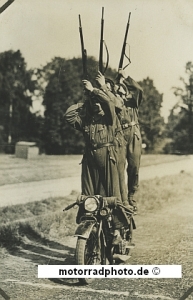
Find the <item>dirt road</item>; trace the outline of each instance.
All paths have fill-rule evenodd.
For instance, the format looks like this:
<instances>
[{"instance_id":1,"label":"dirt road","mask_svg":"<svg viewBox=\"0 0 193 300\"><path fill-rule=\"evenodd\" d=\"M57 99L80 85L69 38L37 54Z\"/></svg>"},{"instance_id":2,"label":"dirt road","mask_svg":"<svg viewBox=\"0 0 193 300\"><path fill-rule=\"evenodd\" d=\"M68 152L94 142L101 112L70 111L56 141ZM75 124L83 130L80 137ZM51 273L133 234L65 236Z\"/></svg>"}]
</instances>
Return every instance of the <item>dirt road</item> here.
<instances>
[{"instance_id":1,"label":"dirt road","mask_svg":"<svg viewBox=\"0 0 193 300\"><path fill-rule=\"evenodd\" d=\"M77 176L75 177L41 181L13 184L2 186L0 188L0 206L3 206L19 204L35 201L37 201L51 197L62 197L66 195L69 195L72 190L80 191L80 168L77 167ZM140 180L151 179L168 175L176 174L184 170L184 171L193 172L193 156L187 156L187 157L177 161L173 162L156 165L145 167L140 167Z\"/></svg>"},{"instance_id":2,"label":"dirt road","mask_svg":"<svg viewBox=\"0 0 193 300\"><path fill-rule=\"evenodd\" d=\"M50 242L45 246L42 241L31 241L26 238L22 246L11 255L6 252L1 252L0 261L0 287L11 299L28 300L40 300L78 299L82 300L91 299L109 299L150 300L159 299L163 300L188 299L193 299L193 267L193 217L192 219L193 212L192 197L187 200L183 200L159 211L146 215L136 216L137 229L134 233L136 248L133 250L131 258L127 264L132 265L136 264L139 265L182 264L183 276L181 279L96 279L93 283L88 286L79 286L76 279L37 279L37 264L74 264L73 256L74 252L75 238L67 238L62 241L54 242Z\"/></svg>"}]
</instances>

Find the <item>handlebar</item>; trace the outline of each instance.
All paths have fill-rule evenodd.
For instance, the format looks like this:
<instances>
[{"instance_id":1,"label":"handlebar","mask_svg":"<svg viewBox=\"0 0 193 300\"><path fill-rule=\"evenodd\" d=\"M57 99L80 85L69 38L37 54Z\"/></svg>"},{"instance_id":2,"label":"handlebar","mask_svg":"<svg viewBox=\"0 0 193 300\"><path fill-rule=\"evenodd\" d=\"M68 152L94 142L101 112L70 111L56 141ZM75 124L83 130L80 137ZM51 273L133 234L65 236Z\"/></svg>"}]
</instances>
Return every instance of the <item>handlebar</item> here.
<instances>
[{"instance_id":1,"label":"handlebar","mask_svg":"<svg viewBox=\"0 0 193 300\"><path fill-rule=\"evenodd\" d=\"M103 197L101 198L106 202L106 206L107 204L108 206L113 208L118 207L122 208L128 213L132 215L133 213L134 215L134 211L131 209L123 205L117 197ZM63 211L66 211L70 209L76 205L80 205L80 204L84 199L85 198L89 197L90 196L81 195L77 200L77 201L69 205L65 208L64 207ZM95 197L101 197L100 195L95 195Z\"/></svg>"},{"instance_id":2,"label":"handlebar","mask_svg":"<svg viewBox=\"0 0 193 300\"><path fill-rule=\"evenodd\" d=\"M64 207L63 211L66 211L70 209L76 205L77 205L77 202L75 202L69 205L65 208Z\"/></svg>"}]
</instances>

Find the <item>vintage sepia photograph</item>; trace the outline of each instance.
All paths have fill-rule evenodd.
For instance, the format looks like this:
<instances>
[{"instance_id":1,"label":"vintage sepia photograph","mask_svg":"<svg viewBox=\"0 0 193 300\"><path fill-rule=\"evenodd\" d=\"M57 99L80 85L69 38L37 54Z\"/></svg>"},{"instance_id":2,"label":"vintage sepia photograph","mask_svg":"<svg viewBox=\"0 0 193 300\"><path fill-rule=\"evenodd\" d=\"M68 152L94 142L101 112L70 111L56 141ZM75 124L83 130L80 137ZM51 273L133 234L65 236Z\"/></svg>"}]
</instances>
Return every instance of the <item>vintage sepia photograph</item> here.
<instances>
[{"instance_id":1,"label":"vintage sepia photograph","mask_svg":"<svg viewBox=\"0 0 193 300\"><path fill-rule=\"evenodd\" d=\"M77 299L179 300L193 300L193 109L193 0L0 0L0 299L36 300Z\"/></svg>"}]
</instances>

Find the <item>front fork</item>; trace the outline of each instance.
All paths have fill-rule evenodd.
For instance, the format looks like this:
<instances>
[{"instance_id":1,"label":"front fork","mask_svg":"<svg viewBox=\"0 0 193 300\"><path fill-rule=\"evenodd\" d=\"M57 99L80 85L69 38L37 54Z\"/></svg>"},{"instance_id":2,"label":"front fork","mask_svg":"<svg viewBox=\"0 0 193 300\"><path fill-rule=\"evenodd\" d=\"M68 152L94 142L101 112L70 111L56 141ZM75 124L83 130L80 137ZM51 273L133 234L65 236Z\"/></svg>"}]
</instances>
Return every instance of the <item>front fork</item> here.
<instances>
[{"instance_id":1,"label":"front fork","mask_svg":"<svg viewBox=\"0 0 193 300\"><path fill-rule=\"evenodd\" d=\"M92 219L94 220L84 220L80 223L75 232L74 236L76 237L80 237L86 239L88 239L93 229L96 228L97 237L97 241L96 248L97 255L100 255L100 258L101 264L106 264L106 254L105 256L106 250L105 252L106 247L107 247L104 233L102 227L103 222L102 218L99 222L99 224L96 220Z\"/></svg>"}]
</instances>

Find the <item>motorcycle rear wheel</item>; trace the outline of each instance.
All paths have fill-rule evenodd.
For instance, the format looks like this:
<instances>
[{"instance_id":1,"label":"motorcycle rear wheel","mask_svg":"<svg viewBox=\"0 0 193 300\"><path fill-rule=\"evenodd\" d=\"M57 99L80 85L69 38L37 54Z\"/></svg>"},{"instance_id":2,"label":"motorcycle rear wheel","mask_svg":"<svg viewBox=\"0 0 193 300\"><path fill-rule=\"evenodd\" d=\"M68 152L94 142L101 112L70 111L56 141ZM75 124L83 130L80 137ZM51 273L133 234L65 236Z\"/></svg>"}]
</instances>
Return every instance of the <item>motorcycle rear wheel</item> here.
<instances>
[{"instance_id":1,"label":"motorcycle rear wheel","mask_svg":"<svg viewBox=\"0 0 193 300\"><path fill-rule=\"evenodd\" d=\"M76 247L75 259L77 265L104 265L106 262L105 250L103 242L101 238L101 249L97 249L98 247L98 243L97 238L98 240L97 232L95 231L91 231L90 235L87 239L80 237L78 237ZM79 282L83 284L87 284L91 283L94 279L92 278L79 278Z\"/></svg>"}]
</instances>

